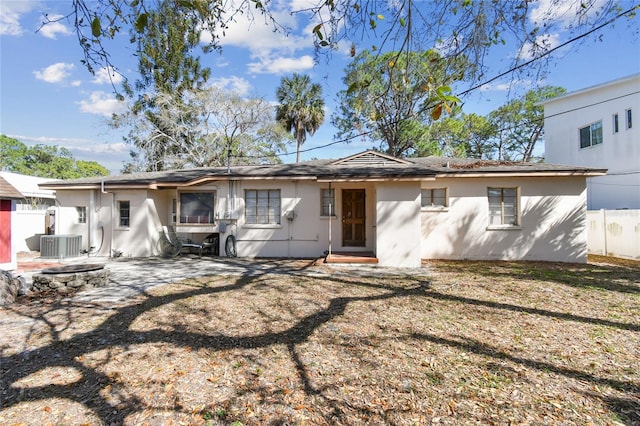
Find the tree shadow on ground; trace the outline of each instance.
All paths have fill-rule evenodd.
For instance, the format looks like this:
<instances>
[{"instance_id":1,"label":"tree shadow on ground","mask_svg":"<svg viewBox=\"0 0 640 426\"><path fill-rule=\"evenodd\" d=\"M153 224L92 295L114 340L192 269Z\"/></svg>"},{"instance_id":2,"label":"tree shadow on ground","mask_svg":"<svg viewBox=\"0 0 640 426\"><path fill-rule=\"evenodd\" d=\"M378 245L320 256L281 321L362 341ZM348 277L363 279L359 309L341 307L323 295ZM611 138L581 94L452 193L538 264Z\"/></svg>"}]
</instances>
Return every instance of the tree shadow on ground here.
<instances>
[{"instance_id":1,"label":"tree shadow on ground","mask_svg":"<svg viewBox=\"0 0 640 426\"><path fill-rule=\"evenodd\" d=\"M48 326L52 342L41 347L2 357L0 361L2 408L11 407L23 401L46 400L57 398L73 401L86 407L104 424L123 424L131 415L150 408L148 404L135 395L123 395L117 403L109 400L100 392L108 386L117 386L113 377L98 369L110 361L109 351L119 347L124 348L142 343L169 343L174 346L218 352L233 349L254 349L284 345L297 372L305 395L324 399L332 409L324 420L329 423L339 417L345 408L342 403L325 394L325 388L316 386L310 376L308 367L299 354L299 345L306 343L316 330L342 316L351 303L368 304L384 300L413 298L448 301L469 305L479 305L490 309L517 311L556 319L589 323L633 331L640 331L638 325L622 323L457 296L446 295L427 289L417 280L413 280L411 286L402 286L392 283L369 282L365 279L348 281L338 275L325 278L339 285L370 289L370 294L362 295L329 297L327 305L301 317L284 330L264 332L256 335L240 336L215 335L200 333L178 326L172 329L133 330L131 326L139 318L158 308L199 296L214 296L237 291L239 297L253 285L268 285L260 282L260 278L277 270L275 265L273 269L229 279L227 284L210 287L197 285L183 292L158 295L142 293L138 303L115 309L111 315L94 329L65 339L61 335L62 329L50 320L49 315L56 311L67 312L66 325L71 326L74 320L73 309L91 309L87 304L64 300L52 303L48 310L30 318ZM638 385L631 382L604 378L577 370L515 356L478 341L467 339L456 340L423 333L410 333L407 338L476 353L486 357L508 361L534 369L598 385L606 385L631 395L640 392ZM16 385L22 380L46 368L73 368L81 377L72 383L33 386L26 389ZM607 401L613 409L634 422L639 419L627 411L634 403L630 400ZM107 350L107 356L98 366L88 367L81 359L87 354ZM305 275L305 267L288 269L278 268L278 274L287 273L292 280ZM350 408L371 415L372 409L364 405ZM269 396L269 391L256 385L253 391ZM173 409L177 411L186 409L177 404ZM273 419L277 422L287 419Z\"/></svg>"}]
</instances>

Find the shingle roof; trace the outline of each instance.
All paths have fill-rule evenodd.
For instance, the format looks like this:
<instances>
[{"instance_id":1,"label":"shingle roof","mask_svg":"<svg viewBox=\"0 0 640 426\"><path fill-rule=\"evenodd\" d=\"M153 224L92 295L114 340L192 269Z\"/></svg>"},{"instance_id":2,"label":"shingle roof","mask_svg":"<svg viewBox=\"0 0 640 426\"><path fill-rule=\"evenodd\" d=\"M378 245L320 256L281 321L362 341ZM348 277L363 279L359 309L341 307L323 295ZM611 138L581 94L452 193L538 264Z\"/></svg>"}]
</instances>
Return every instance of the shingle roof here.
<instances>
[{"instance_id":1,"label":"shingle roof","mask_svg":"<svg viewBox=\"0 0 640 426\"><path fill-rule=\"evenodd\" d=\"M451 174L456 176L482 173L486 174L499 173L524 174L546 174L550 173L596 175L604 174L607 170L573 166L557 165L542 163L502 162L479 160L436 157L408 158L396 161L392 157L381 155L378 164L371 160L371 154L376 151L368 151L342 160L318 160L289 164L242 166L234 166L228 171L226 167L215 167L141 173L50 182L40 185L45 188L92 187L103 184L110 187L137 186L163 186L180 185L203 180L276 179L356 180L405 179L420 179ZM362 161L365 155L368 160Z\"/></svg>"},{"instance_id":2,"label":"shingle roof","mask_svg":"<svg viewBox=\"0 0 640 426\"><path fill-rule=\"evenodd\" d=\"M21 193L6 180L0 175L0 198L7 199L20 199L24 198L23 194Z\"/></svg>"}]
</instances>

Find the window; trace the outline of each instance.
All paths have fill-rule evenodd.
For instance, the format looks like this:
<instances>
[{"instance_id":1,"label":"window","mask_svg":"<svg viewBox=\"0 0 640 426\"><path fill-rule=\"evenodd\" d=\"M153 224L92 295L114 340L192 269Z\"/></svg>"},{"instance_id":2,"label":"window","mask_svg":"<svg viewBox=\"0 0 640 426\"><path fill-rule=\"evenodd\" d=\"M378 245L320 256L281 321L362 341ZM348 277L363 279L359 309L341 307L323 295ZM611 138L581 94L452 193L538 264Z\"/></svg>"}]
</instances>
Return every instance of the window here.
<instances>
[{"instance_id":1,"label":"window","mask_svg":"<svg viewBox=\"0 0 640 426\"><path fill-rule=\"evenodd\" d=\"M322 196L321 205L321 216L335 216L335 210L336 206L335 201L335 189L321 189L321 198Z\"/></svg>"},{"instance_id":2,"label":"window","mask_svg":"<svg viewBox=\"0 0 640 426\"><path fill-rule=\"evenodd\" d=\"M79 225L80 224L86 224L87 222L87 208L84 206L77 206L76 208L78 220Z\"/></svg>"},{"instance_id":3,"label":"window","mask_svg":"<svg viewBox=\"0 0 640 426\"><path fill-rule=\"evenodd\" d=\"M625 113L626 117L626 127L627 129L631 129L632 127L632 111L631 109L627 109Z\"/></svg>"},{"instance_id":4,"label":"window","mask_svg":"<svg viewBox=\"0 0 640 426\"><path fill-rule=\"evenodd\" d=\"M180 215L179 219L181 224L213 224L215 219L215 192L183 192L179 194L180 204L179 209Z\"/></svg>"},{"instance_id":5,"label":"window","mask_svg":"<svg viewBox=\"0 0 640 426\"><path fill-rule=\"evenodd\" d=\"M489 225L518 225L517 208L517 188L490 188L488 190L489 212Z\"/></svg>"},{"instance_id":6,"label":"window","mask_svg":"<svg viewBox=\"0 0 640 426\"><path fill-rule=\"evenodd\" d=\"M245 215L247 224L281 224L281 219L280 190L245 190Z\"/></svg>"},{"instance_id":7,"label":"window","mask_svg":"<svg viewBox=\"0 0 640 426\"><path fill-rule=\"evenodd\" d=\"M580 135L580 148L584 148L603 143L602 128L602 121L600 121L579 129Z\"/></svg>"},{"instance_id":8,"label":"window","mask_svg":"<svg viewBox=\"0 0 640 426\"><path fill-rule=\"evenodd\" d=\"M613 117L613 132L614 134L619 132L619 118L618 114L614 114Z\"/></svg>"},{"instance_id":9,"label":"window","mask_svg":"<svg viewBox=\"0 0 640 426\"><path fill-rule=\"evenodd\" d=\"M119 227L129 227L130 223L130 201L118 201L119 221Z\"/></svg>"},{"instance_id":10,"label":"window","mask_svg":"<svg viewBox=\"0 0 640 426\"><path fill-rule=\"evenodd\" d=\"M446 188L436 188L434 189L421 189L421 207L447 207Z\"/></svg>"}]
</instances>

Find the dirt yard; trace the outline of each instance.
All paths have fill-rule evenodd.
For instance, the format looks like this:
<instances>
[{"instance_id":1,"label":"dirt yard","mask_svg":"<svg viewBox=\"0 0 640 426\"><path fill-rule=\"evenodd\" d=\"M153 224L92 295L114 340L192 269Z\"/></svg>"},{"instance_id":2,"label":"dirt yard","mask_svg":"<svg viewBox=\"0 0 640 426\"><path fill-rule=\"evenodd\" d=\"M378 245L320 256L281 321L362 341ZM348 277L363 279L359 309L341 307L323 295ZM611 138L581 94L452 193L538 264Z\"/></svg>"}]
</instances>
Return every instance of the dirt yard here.
<instances>
[{"instance_id":1,"label":"dirt yard","mask_svg":"<svg viewBox=\"0 0 640 426\"><path fill-rule=\"evenodd\" d=\"M188 280L154 289L120 305L80 302L55 296L26 299L0 312L12 324L0 333L0 424L257 425L308 424L354 425L497 424L640 425L640 269L635 264L607 265L601 261L587 265L492 262L428 262L429 276L358 274L348 269L313 277L315 265L285 274L259 274L244 277L222 276Z\"/></svg>"}]
</instances>

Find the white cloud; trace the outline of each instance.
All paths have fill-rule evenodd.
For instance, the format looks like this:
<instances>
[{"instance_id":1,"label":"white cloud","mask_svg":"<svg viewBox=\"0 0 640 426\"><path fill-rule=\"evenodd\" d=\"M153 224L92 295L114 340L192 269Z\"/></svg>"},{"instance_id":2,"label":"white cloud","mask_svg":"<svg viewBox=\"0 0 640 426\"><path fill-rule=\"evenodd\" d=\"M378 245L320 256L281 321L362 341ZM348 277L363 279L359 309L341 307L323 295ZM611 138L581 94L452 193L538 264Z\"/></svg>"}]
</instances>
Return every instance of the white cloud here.
<instances>
[{"instance_id":1,"label":"white cloud","mask_svg":"<svg viewBox=\"0 0 640 426\"><path fill-rule=\"evenodd\" d=\"M518 60L530 60L556 47L560 44L560 38L559 34L545 34L537 37L536 38L534 43L527 43L522 46L518 54Z\"/></svg>"},{"instance_id":2,"label":"white cloud","mask_svg":"<svg viewBox=\"0 0 640 426\"><path fill-rule=\"evenodd\" d=\"M532 4L534 5L529 14L529 21L534 25L538 26L547 23L547 25L560 24L562 28L566 30L576 23L578 18L586 16L589 17L597 15L605 5L607 0L567 0L563 1L551 0L538 0Z\"/></svg>"},{"instance_id":3,"label":"white cloud","mask_svg":"<svg viewBox=\"0 0 640 426\"><path fill-rule=\"evenodd\" d=\"M63 35L69 35L73 33L60 21L63 17L62 15L49 15L48 18L50 22L43 26L39 31L40 34L47 38L56 39L58 34Z\"/></svg>"},{"instance_id":4,"label":"white cloud","mask_svg":"<svg viewBox=\"0 0 640 426\"><path fill-rule=\"evenodd\" d=\"M249 71L253 73L260 74L268 73L273 74L281 74L305 71L313 68L315 64L312 56L308 55L305 55L297 58L289 57L260 58L259 62L248 63Z\"/></svg>"},{"instance_id":5,"label":"white cloud","mask_svg":"<svg viewBox=\"0 0 640 426\"><path fill-rule=\"evenodd\" d=\"M517 91L523 89L528 90L534 87L536 87L536 83L533 81L525 79L517 79L504 83L492 83L483 85L479 90L483 92L495 91L500 92L510 92Z\"/></svg>"},{"instance_id":6,"label":"white cloud","mask_svg":"<svg viewBox=\"0 0 640 426\"><path fill-rule=\"evenodd\" d=\"M8 1L4 0L0 2L0 35L4 35L21 36L24 30L21 25L20 20L21 16L33 10L38 2L28 0L16 1Z\"/></svg>"},{"instance_id":7,"label":"white cloud","mask_svg":"<svg viewBox=\"0 0 640 426\"><path fill-rule=\"evenodd\" d=\"M232 91L237 93L240 97L248 95L253 86L245 79L235 76L231 76L233 77L220 78L213 81L213 86L223 89Z\"/></svg>"},{"instance_id":8,"label":"white cloud","mask_svg":"<svg viewBox=\"0 0 640 426\"><path fill-rule=\"evenodd\" d=\"M261 14L250 11L235 16L233 21L225 31L223 36L222 31L217 32L220 38L220 45L224 48L236 48L248 50L253 63L249 64L249 73L279 73L284 72L288 69L298 70L309 69L308 57L303 57L304 65L296 64L296 59L286 59L293 56L298 51L313 48L313 36L310 29L302 29L298 28L298 14L291 15L291 10L298 10L313 5L307 1L294 0L296 8L292 8L290 4L273 2L271 12L278 23L287 29L275 31L272 23L264 18ZM212 37L210 33L203 32L202 43L211 42ZM290 62L287 66L283 64L286 60ZM235 9L231 6L229 10Z\"/></svg>"},{"instance_id":9,"label":"white cloud","mask_svg":"<svg viewBox=\"0 0 640 426\"><path fill-rule=\"evenodd\" d=\"M96 71L94 78L92 81L95 84L113 84L113 85L121 83L123 79L122 75L114 70L110 67L104 67Z\"/></svg>"},{"instance_id":10,"label":"white cloud","mask_svg":"<svg viewBox=\"0 0 640 426\"><path fill-rule=\"evenodd\" d=\"M33 73L37 79L42 80L49 83L61 83L70 75L70 71L74 69L74 64L57 63L44 68L39 71L34 71Z\"/></svg>"},{"instance_id":11,"label":"white cloud","mask_svg":"<svg viewBox=\"0 0 640 426\"><path fill-rule=\"evenodd\" d=\"M89 99L77 102L80 106L80 111L93 114L101 115L109 118L115 113L121 113L125 111L126 107L125 103L117 100L113 95L102 91L95 91L90 94Z\"/></svg>"},{"instance_id":12,"label":"white cloud","mask_svg":"<svg viewBox=\"0 0 640 426\"><path fill-rule=\"evenodd\" d=\"M86 145L78 146L74 147L75 150L84 152L99 153L127 153L131 150L131 146L123 142L117 143L104 143L100 144L93 142L90 146Z\"/></svg>"}]
</instances>

